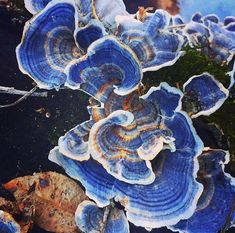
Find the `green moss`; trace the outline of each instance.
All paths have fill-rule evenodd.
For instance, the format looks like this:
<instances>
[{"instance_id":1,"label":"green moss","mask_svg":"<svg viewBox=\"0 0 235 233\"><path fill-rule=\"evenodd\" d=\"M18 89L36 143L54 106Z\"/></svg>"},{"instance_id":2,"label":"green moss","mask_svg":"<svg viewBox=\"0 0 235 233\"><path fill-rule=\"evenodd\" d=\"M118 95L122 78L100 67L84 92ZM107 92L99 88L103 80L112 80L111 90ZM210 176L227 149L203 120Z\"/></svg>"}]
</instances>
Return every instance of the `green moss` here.
<instances>
[{"instance_id":1,"label":"green moss","mask_svg":"<svg viewBox=\"0 0 235 233\"><path fill-rule=\"evenodd\" d=\"M204 72L208 72L213 75L221 82L227 87L230 80L228 75L225 74L228 72L228 66L226 65L221 66L221 65L211 60L200 52L195 49L186 46L185 51L185 55L180 58L173 66L163 68L158 71L154 72L149 72L145 73L143 82L147 87L151 85L157 85L161 82L164 81L168 82L171 86L176 86L176 83L179 83L180 88L191 76L200 74Z\"/></svg>"},{"instance_id":2,"label":"green moss","mask_svg":"<svg viewBox=\"0 0 235 233\"><path fill-rule=\"evenodd\" d=\"M231 100L227 100L223 106L217 111L209 117L207 117L210 122L214 122L218 124L222 129L225 135L227 136L230 143L230 147L229 149L232 156L231 156L234 161L235 159L235 103L230 99Z\"/></svg>"},{"instance_id":3,"label":"green moss","mask_svg":"<svg viewBox=\"0 0 235 233\"><path fill-rule=\"evenodd\" d=\"M229 70L229 66L225 64L222 66L214 61L211 60L206 56L197 50L186 46L185 50L186 54L177 61L173 66L167 67L155 72L148 72L144 74L143 82L147 90L152 86L157 86L163 81L167 82L172 86L179 86L181 90L183 85L192 75L198 75L204 72L207 72L213 75L218 80L223 83L224 87L229 87L230 77L226 74ZM235 105L234 100L230 98L225 103L220 109L210 116L206 117L209 122L213 122L217 124L221 127L225 134L228 138L230 143L230 152L235 160Z\"/></svg>"}]
</instances>

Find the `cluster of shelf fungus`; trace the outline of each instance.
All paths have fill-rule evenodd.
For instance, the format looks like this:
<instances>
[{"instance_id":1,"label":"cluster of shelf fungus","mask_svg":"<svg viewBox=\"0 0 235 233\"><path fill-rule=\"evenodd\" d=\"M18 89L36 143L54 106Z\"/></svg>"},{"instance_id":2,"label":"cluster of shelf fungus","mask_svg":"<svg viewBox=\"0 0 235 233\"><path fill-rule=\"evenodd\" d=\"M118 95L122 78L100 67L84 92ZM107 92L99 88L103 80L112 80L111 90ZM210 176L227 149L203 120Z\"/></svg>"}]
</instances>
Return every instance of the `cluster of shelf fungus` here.
<instances>
[{"instance_id":1,"label":"cluster of shelf fungus","mask_svg":"<svg viewBox=\"0 0 235 233\"><path fill-rule=\"evenodd\" d=\"M74 90L84 92L96 100L87 109L91 118L78 125L59 138L58 145L49 152L49 159L64 168L65 172L82 185L89 200L80 202L74 217L78 229L83 232L130 232L129 222L148 230L164 227L176 232L199 233L216 233L226 225L226 229L235 225L235 211L230 211L235 195L235 179L223 171L225 164L229 162L229 152L216 148L206 148L193 126L191 119L212 114L221 107L228 97L234 82L234 70L228 70L230 78L229 85L225 87L209 73L196 74L188 79L181 91L165 82L150 88L143 95L142 86L143 73L147 71L156 71L167 66L172 66L186 53L185 46L198 48L210 58L222 64L231 62L235 52L235 16L228 16L222 20L217 15L202 15L196 12L188 23L180 15L172 16L168 12L158 9L153 14L141 9L135 14L128 13L122 0L49 0L45 1L25 0L26 9L35 16L26 23L21 43L16 48L17 59L21 71L29 76L36 82L38 87L45 89L59 89L65 86ZM19 226L13 224L11 218L7 221L4 212L0 212L0 227L10 228L10 232L20 232ZM189 112L182 110L183 101L195 100ZM230 219L226 220L230 213Z\"/></svg>"}]
</instances>

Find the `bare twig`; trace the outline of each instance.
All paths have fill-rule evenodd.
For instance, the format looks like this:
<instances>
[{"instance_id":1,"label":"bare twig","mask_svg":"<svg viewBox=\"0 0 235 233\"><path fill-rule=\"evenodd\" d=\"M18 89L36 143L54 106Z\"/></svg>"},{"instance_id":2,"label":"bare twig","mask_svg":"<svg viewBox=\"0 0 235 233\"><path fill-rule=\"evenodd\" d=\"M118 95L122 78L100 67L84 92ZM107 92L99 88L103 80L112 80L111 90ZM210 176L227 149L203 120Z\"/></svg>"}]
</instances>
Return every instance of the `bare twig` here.
<instances>
[{"instance_id":1,"label":"bare twig","mask_svg":"<svg viewBox=\"0 0 235 233\"><path fill-rule=\"evenodd\" d=\"M186 26L186 24L180 24L178 25L168 26L167 28L169 29L182 28Z\"/></svg>"},{"instance_id":2,"label":"bare twig","mask_svg":"<svg viewBox=\"0 0 235 233\"><path fill-rule=\"evenodd\" d=\"M104 231L107 223L107 221L110 215L112 208L114 208L114 203L111 199L110 205L106 207L105 206L104 214L102 222L103 223L101 227L101 231L100 229L101 233L105 232Z\"/></svg>"},{"instance_id":3,"label":"bare twig","mask_svg":"<svg viewBox=\"0 0 235 233\"><path fill-rule=\"evenodd\" d=\"M0 105L0 108L5 108L14 106L26 99L34 93L35 95L34 91L35 92L37 88L37 86L36 86L33 88L28 92L27 92L20 98L14 102L6 105Z\"/></svg>"},{"instance_id":4,"label":"bare twig","mask_svg":"<svg viewBox=\"0 0 235 233\"><path fill-rule=\"evenodd\" d=\"M7 94L20 95L24 95L28 93L28 91L24 91L15 89L14 87L10 87L0 86L0 94ZM49 93L45 92L35 92L31 94L31 96L40 97L47 97L47 94Z\"/></svg>"}]
</instances>

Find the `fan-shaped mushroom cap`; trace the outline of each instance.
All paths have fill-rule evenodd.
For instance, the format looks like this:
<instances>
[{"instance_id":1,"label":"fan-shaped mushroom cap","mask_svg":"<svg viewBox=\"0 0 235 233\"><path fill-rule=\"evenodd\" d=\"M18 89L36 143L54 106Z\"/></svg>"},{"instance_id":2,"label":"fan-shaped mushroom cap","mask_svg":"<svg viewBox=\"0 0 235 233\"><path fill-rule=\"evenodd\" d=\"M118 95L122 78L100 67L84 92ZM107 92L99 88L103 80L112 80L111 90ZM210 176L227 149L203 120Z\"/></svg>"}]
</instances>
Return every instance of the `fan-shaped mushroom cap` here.
<instances>
[{"instance_id":1,"label":"fan-shaped mushroom cap","mask_svg":"<svg viewBox=\"0 0 235 233\"><path fill-rule=\"evenodd\" d=\"M22 40L16 50L17 59L22 72L29 75L37 83L39 87L49 89L58 88L66 81L66 75L64 72L66 65L72 60L81 56L79 51L75 43L74 36L73 36L76 26L78 18L75 5L73 0L68 0L60 1L56 0L51 2L38 14L26 23Z\"/></svg>"}]
</instances>

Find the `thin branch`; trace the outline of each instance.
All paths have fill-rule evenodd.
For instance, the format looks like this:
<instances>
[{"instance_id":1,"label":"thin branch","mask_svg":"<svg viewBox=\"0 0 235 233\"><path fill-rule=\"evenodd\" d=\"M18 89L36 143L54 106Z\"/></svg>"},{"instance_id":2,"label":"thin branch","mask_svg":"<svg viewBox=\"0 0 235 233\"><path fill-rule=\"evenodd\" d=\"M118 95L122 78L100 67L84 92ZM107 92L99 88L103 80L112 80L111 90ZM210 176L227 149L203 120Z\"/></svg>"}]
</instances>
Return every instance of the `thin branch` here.
<instances>
[{"instance_id":1,"label":"thin branch","mask_svg":"<svg viewBox=\"0 0 235 233\"><path fill-rule=\"evenodd\" d=\"M20 95L24 95L28 93L28 91L24 91L15 89L14 87L10 87L0 86L0 94L5 94ZM47 92L35 92L31 94L31 96L42 97L47 97Z\"/></svg>"},{"instance_id":2,"label":"thin branch","mask_svg":"<svg viewBox=\"0 0 235 233\"><path fill-rule=\"evenodd\" d=\"M180 24L178 25L168 26L167 28L169 29L182 28L186 26L186 24Z\"/></svg>"},{"instance_id":3,"label":"thin branch","mask_svg":"<svg viewBox=\"0 0 235 233\"><path fill-rule=\"evenodd\" d=\"M114 204L113 200L111 200L110 205L106 207L105 207L104 211L104 215L102 220L101 231L100 229L101 233L105 232L104 231L107 223L107 221L110 215L112 208L114 208Z\"/></svg>"},{"instance_id":4,"label":"thin branch","mask_svg":"<svg viewBox=\"0 0 235 233\"><path fill-rule=\"evenodd\" d=\"M0 108L5 108L14 106L26 99L30 96L36 91L37 87L36 85L34 88L33 88L28 92L20 98L14 102L6 105L0 105Z\"/></svg>"}]
</instances>

